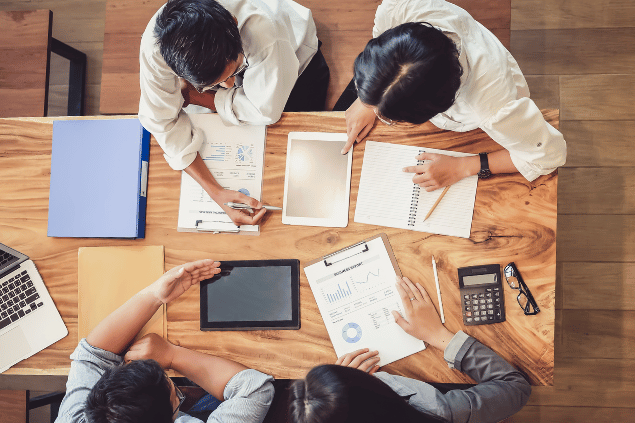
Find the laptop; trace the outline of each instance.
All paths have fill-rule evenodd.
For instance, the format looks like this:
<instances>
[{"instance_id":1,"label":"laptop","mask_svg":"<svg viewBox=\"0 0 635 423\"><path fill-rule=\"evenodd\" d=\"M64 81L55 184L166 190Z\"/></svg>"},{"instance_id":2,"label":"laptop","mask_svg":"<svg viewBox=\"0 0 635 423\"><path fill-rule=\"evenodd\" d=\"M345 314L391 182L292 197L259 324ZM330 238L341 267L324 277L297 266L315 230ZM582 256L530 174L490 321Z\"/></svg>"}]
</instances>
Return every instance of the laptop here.
<instances>
[{"instance_id":1,"label":"laptop","mask_svg":"<svg viewBox=\"0 0 635 423\"><path fill-rule=\"evenodd\" d=\"M33 355L68 335L68 331L46 288L42 279L32 260L27 256L0 243L0 374L16 363Z\"/></svg>"}]
</instances>

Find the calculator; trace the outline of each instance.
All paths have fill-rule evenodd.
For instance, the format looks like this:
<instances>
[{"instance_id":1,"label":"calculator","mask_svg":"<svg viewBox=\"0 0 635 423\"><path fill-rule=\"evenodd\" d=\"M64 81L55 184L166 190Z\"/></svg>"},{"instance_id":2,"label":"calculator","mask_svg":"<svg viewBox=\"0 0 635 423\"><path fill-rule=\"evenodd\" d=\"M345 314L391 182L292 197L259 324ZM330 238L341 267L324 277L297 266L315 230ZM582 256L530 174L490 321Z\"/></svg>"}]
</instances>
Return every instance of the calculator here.
<instances>
[{"instance_id":1,"label":"calculator","mask_svg":"<svg viewBox=\"0 0 635 423\"><path fill-rule=\"evenodd\" d=\"M458 271L463 320L465 325L479 325L505 322L504 292L501 277L501 271L499 263L490 265L475 266L459 268Z\"/></svg>"}]
</instances>

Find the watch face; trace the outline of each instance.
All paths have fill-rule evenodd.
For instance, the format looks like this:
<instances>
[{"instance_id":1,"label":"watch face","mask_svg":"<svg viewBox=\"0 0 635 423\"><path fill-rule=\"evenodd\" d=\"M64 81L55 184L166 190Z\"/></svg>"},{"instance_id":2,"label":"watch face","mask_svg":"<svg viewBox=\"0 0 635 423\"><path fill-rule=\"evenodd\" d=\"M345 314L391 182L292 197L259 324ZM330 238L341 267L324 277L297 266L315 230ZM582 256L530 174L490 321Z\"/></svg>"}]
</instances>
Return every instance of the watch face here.
<instances>
[{"instance_id":1,"label":"watch face","mask_svg":"<svg viewBox=\"0 0 635 423\"><path fill-rule=\"evenodd\" d=\"M477 175L479 175L477 176L482 179L485 178L489 178L487 177L491 176L491 171L488 169L483 169L479 171Z\"/></svg>"}]
</instances>

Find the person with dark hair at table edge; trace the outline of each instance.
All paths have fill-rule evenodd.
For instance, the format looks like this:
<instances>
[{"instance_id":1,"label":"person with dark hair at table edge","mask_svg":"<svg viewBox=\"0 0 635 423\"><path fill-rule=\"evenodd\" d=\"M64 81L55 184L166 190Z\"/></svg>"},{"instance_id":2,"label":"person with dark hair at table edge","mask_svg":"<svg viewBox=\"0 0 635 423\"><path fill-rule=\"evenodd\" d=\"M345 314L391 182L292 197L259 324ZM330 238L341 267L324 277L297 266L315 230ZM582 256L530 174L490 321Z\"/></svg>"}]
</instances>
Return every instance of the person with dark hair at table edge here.
<instances>
[{"instance_id":1,"label":"person with dark hair at table edge","mask_svg":"<svg viewBox=\"0 0 635 423\"><path fill-rule=\"evenodd\" d=\"M531 387L522 374L494 352L463 332L452 333L444 327L429 296L422 286L405 278L397 280L397 288L404 305L405 317L393 310L397 324L409 334L444 352L444 358L449 366L465 373L476 381L478 385L465 389L456 389L443 393L431 385L421 381L378 371L378 352L364 349L340 357L334 365L321 365L310 370L304 379L296 381L290 387L289 411L291 423L316 423L445 422L498 422L518 412L527 402L531 392Z\"/></svg>"},{"instance_id":2,"label":"person with dark hair at table edge","mask_svg":"<svg viewBox=\"0 0 635 423\"><path fill-rule=\"evenodd\" d=\"M188 114L215 111L226 125L268 125L278 121L283 111L319 111L324 109L329 78L329 69L319 47L315 24L310 10L290 0L169 0L150 20L142 37L140 51L140 76L141 94L139 108L139 118L142 124L157 140L169 165L176 170L184 170L197 181L210 196L228 215L236 225L257 223L265 213L262 203L240 192L224 189L215 179L198 152L205 140L202 132L192 127ZM254 214L225 206L227 202L246 203L258 211Z\"/></svg>"},{"instance_id":3,"label":"person with dark hair at table edge","mask_svg":"<svg viewBox=\"0 0 635 423\"><path fill-rule=\"evenodd\" d=\"M566 161L566 144L561 133L547 123L537 106L530 98L527 83L515 59L493 34L460 7L442 0L384 0L377 10L373 30L373 38L355 60L353 79L336 104L334 110L346 110L348 141L342 152L347 152L355 142L363 141L378 119L387 124L400 123L420 124L429 121L441 129L462 132L480 128L504 149L477 156L455 157L424 152L415 158L426 161L422 165L405 167L404 172L416 173L412 180L428 191L451 185L468 176L475 175L484 178L492 174L520 172L529 182L552 172Z\"/></svg>"},{"instance_id":4,"label":"person with dark hair at table edge","mask_svg":"<svg viewBox=\"0 0 635 423\"><path fill-rule=\"evenodd\" d=\"M201 353L174 345L155 334L149 334L133 343L126 352L127 347L160 306L177 298L192 286L219 273L221 264L212 260L202 260L174 267L152 284L138 293L97 325L79 344L71 356L72 361L65 393L56 422L121 423L193 423L201 421L180 411L182 395L163 369L173 369L197 384L215 397L224 401L212 413L207 421L237 422L262 422L273 399L274 390L272 377L230 360Z\"/></svg>"}]
</instances>

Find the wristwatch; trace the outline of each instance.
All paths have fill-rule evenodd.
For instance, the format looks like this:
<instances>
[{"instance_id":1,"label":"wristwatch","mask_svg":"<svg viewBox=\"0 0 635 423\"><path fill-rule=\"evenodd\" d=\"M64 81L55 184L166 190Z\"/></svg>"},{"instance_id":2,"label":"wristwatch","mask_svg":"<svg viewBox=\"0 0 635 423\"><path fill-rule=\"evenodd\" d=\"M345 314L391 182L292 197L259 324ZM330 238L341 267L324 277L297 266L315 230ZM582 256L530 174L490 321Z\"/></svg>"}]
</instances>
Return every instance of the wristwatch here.
<instances>
[{"instance_id":1,"label":"wristwatch","mask_svg":"<svg viewBox=\"0 0 635 423\"><path fill-rule=\"evenodd\" d=\"M487 153L479 153L480 159L480 170L477 175L479 179L489 178L492 174L489 168L489 165Z\"/></svg>"}]
</instances>

